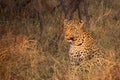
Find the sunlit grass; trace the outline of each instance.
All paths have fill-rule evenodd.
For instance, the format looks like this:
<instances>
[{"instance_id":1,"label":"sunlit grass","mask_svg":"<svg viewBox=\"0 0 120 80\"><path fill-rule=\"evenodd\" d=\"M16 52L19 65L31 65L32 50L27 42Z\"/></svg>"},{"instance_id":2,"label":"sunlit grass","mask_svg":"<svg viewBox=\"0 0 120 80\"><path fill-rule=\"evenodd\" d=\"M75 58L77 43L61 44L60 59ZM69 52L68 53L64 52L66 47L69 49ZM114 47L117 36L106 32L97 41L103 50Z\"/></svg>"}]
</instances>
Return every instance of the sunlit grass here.
<instances>
[{"instance_id":1,"label":"sunlit grass","mask_svg":"<svg viewBox=\"0 0 120 80\"><path fill-rule=\"evenodd\" d=\"M11 21L3 22L0 23L1 25L5 25L5 29L6 33L4 34L0 40L0 80L68 80L71 75L69 73L69 58L68 56L69 44L64 40L63 33L59 30L62 24L62 20L64 19L63 13L62 13L58 11L57 10L54 16L46 14L43 19L44 29L42 36L40 36L39 27L39 23L40 22L35 19L24 19ZM85 72L77 74L79 75L78 79L85 78L85 80L98 80L98 77L101 77L101 80L119 80L120 78L120 62L119 64L120 58L120 28L120 21L116 19L118 7L108 8L107 9L103 15L102 10L103 6L99 6L97 10L92 8L96 6L94 5L90 5L89 11L91 15L90 26L90 28L86 27L88 31L95 39L98 43L99 46L103 47L106 52L107 58L107 60L101 59L100 60L107 66L98 66L94 65L94 61L97 59L93 59L89 61L82 63L83 64L83 68L88 70L89 73ZM58 35L61 35L59 39L56 39ZM88 68L87 64L91 64L90 68ZM101 76L98 71L99 71L103 74ZM114 4L118 4L116 3L114 2Z\"/></svg>"}]
</instances>

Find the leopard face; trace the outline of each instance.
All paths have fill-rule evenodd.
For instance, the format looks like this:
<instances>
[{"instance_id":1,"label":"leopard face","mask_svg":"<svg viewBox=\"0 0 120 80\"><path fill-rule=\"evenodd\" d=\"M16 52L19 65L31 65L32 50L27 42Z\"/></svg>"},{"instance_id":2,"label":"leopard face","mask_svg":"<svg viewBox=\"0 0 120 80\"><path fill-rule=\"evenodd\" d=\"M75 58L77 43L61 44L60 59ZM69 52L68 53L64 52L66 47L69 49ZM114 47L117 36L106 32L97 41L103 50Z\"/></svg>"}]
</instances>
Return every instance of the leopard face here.
<instances>
[{"instance_id":1,"label":"leopard face","mask_svg":"<svg viewBox=\"0 0 120 80\"><path fill-rule=\"evenodd\" d=\"M81 45L83 41L82 37L83 39L83 37L81 33L83 32L82 27L84 23L76 20L69 20L71 21L65 20L63 24L64 26L64 32L66 41L74 45Z\"/></svg>"}]
</instances>

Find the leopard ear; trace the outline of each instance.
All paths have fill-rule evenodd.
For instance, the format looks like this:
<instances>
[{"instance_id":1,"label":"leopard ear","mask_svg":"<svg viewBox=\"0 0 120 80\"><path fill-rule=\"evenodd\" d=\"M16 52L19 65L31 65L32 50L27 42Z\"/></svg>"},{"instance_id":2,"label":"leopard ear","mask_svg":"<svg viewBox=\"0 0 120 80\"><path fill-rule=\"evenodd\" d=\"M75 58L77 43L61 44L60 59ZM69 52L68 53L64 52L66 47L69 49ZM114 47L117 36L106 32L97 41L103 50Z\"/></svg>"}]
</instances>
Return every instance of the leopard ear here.
<instances>
[{"instance_id":1,"label":"leopard ear","mask_svg":"<svg viewBox=\"0 0 120 80\"><path fill-rule=\"evenodd\" d=\"M64 29L66 29L68 24L69 24L69 20L67 19L64 20L62 25Z\"/></svg>"},{"instance_id":2,"label":"leopard ear","mask_svg":"<svg viewBox=\"0 0 120 80\"><path fill-rule=\"evenodd\" d=\"M68 19L66 19L63 21L63 25L66 25L68 23Z\"/></svg>"},{"instance_id":3,"label":"leopard ear","mask_svg":"<svg viewBox=\"0 0 120 80\"><path fill-rule=\"evenodd\" d=\"M79 21L78 24L80 29L83 28L84 23L83 20Z\"/></svg>"},{"instance_id":4,"label":"leopard ear","mask_svg":"<svg viewBox=\"0 0 120 80\"><path fill-rule=\"evenodd\" d=\"M66 19L62 21L61 27L62 31L65 29L67 24L68 24L68 20Z\"/></svg>"}]
</instances>

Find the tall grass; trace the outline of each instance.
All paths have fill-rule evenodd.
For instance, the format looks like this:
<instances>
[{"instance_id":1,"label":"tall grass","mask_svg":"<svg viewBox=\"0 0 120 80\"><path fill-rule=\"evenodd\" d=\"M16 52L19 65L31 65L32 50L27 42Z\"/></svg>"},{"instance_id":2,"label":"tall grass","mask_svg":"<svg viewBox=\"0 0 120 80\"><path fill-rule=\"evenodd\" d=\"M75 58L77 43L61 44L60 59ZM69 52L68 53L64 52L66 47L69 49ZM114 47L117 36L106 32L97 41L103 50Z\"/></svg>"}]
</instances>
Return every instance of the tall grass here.
<instances>
[{"instance_id":1,"label":"tall grass","mask_svg":"<svg viewBox=\"0 0 120 80\"><path fill-rule=\"evenodd\" d=\"M5 26L6 33L4 34L0 40L0 80L70 80L71 73L70 75L69 70L69 59L68 55L69 45L64 39L64 34L59 30L61 27L62 21L64 18L63 12L62 14L60 8L55 12L54 16L49 14L50 15L46 14L45 15L43 19L44 29L42 36L40 36L39 27L39 23L37 20L33 19L24 19L4 22L0 22L0 26ZM84 80L98 80L98 78L101 78L101 80L119 80L120 78L120 62L119 64L120 58L120 29L120 25L119 10L119 6L120 4L116 0L112 3L112 6L107 7L107 8L103 14L103 10L102 1L98 7L98 3L90 2L89 13L91 16L90 24L90 28L86 27L89 33L95 38L98 43L98 45L102 46L105 50L108 57L108 60L100 59L104 65L104 62L106 66L98 66L94 65L95 60L97 59L93 59L90 61L82 63L83 64L83 68L89 70L78 74L79 77L75 77L80 80L84 77ZM61 35L59 39L57 39L57 35ZM89 64L92 66L88 67L88 65ZM99 74L99 72L101 73L103 74ZM97 7L98 9L95 8ZM83 18L85 21L84 17Z\"/></svg>"}]
</instances>

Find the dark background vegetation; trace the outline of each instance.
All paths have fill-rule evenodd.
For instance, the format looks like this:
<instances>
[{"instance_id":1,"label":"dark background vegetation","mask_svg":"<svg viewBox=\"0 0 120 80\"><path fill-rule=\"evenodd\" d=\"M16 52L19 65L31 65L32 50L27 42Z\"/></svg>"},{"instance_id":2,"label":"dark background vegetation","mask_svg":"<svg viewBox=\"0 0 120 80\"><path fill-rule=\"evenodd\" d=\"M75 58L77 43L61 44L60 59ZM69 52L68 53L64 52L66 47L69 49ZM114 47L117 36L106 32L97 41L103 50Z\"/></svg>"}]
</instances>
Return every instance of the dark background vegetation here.
<instances>
[{"instance_id":1,"label":"dark background vegetation","mask_svg":"<svg viewBox=\"0 0 120 80\"><path fill-rule=\"evenodd\" d=\"M64 39L62 29L62 21L67 18L68 19L72 19L83 20L85 23L85 27L94 38L96 39L100 46L102 46L108 53L108 55L111 54L109 58L111 59L109 60L116 62L116 63L120 61L120 0L65 0L0 0L0 80L67 80L68 75L66 73L68 70L68 66L69 62L68 53L69 46ZM113 74L110 80L114 80L116 73L114 72L119 70L114 69L114 70L110 72ZM105 77L109 78L109 75L105 76ZM86 80L93 80L88 78L87 78Z\"/></svg>"}]
</instances>

